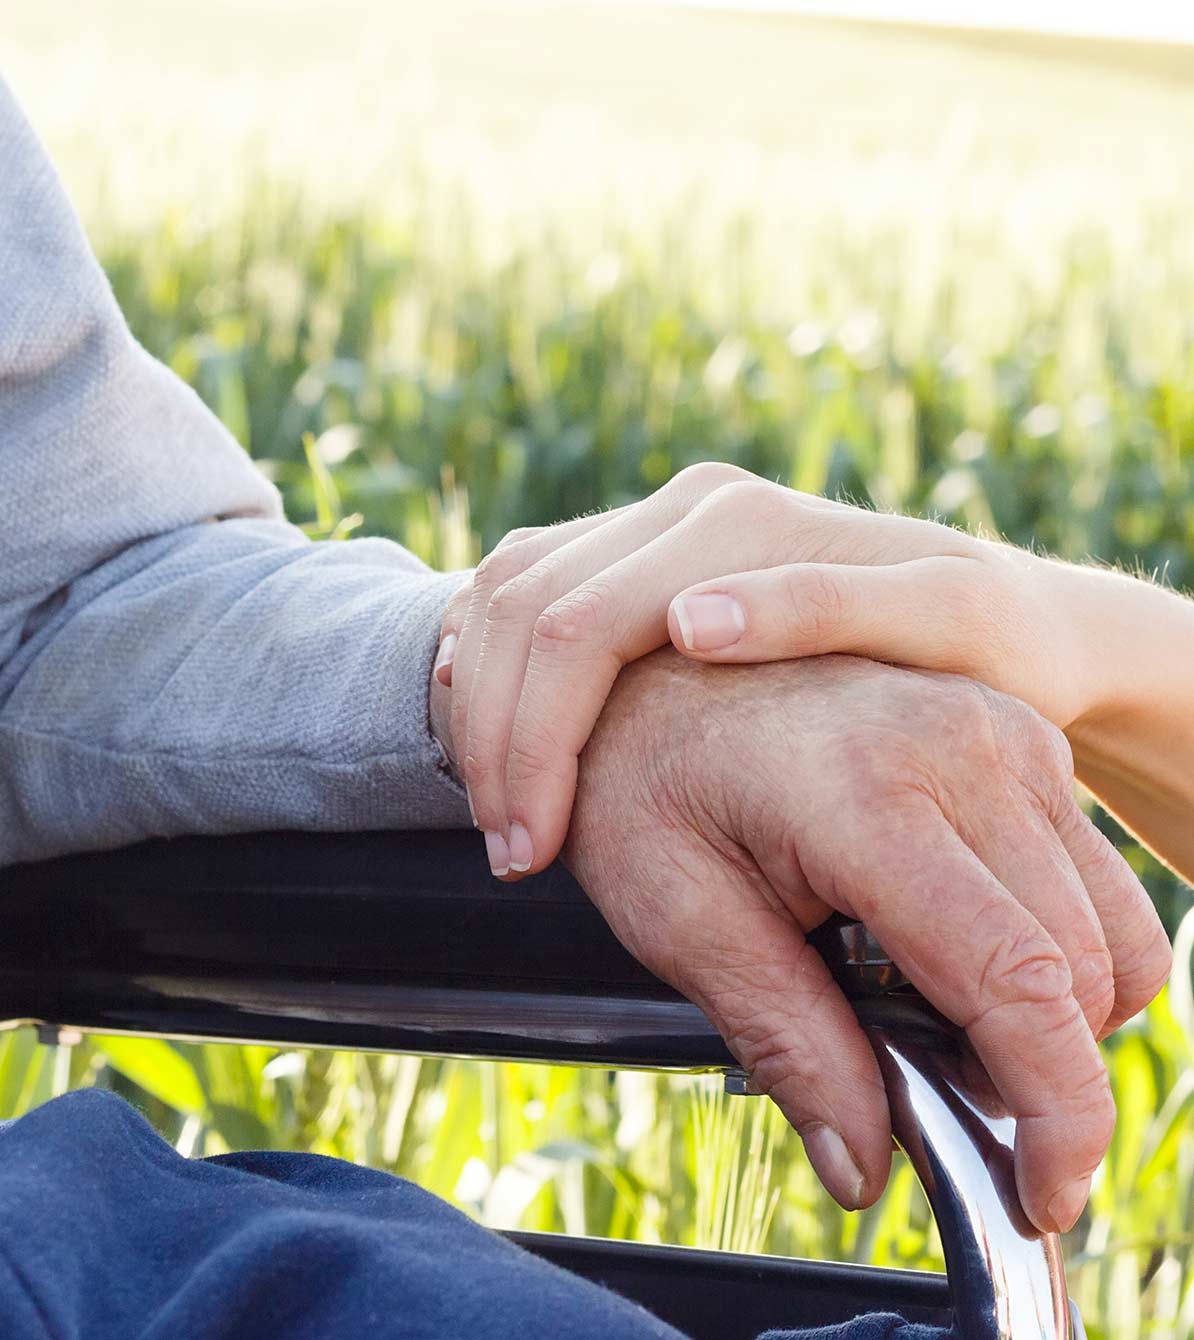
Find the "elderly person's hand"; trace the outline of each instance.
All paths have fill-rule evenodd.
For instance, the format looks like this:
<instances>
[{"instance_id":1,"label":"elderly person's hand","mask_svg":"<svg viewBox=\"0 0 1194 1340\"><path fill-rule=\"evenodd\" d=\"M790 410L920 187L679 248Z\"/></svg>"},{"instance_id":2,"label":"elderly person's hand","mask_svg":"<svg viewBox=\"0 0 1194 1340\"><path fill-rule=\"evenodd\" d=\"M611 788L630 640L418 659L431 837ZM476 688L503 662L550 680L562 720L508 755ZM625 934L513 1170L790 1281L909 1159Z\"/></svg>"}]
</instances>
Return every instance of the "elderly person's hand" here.
<instances>
[{"instance_id":1,"label":"elderly person's hand","mask_svg":"<svg viewBox=\"0 0 1194 1340\"><path fill-rule=\"evenodd\" d=\"M889 1112L874 1057L849 1007L803 935L835 909L867 923L930 1002L966 1031L1018 1122L1017 1182L1027 1213L1043 1229L1067 1229L1077 1218L1112 1131L1115 1110L1095 1040L1143 1005L1160 986L1169 965L1169 945L1140 883L1074 802L1068 747L1062 735L1024 704L964 679L839 656L749 668L700 665L667 648L622 671L585 751L565 859L630 952L703 1007L741 1063L802 1134L816 1171L839 1202L851 1208L874 1202L887 1178L890 1144Z\"/></svg>"}]
</instances>

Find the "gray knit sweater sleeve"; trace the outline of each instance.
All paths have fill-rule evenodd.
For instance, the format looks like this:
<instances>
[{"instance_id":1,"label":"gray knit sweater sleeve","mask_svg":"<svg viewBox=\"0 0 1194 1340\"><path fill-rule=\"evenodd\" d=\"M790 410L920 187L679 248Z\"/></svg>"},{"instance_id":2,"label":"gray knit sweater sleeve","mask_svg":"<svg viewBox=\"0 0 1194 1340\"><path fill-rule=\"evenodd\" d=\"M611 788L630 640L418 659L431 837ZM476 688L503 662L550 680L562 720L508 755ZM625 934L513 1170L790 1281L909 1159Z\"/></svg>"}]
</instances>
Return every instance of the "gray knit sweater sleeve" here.
<instances>
[{"instance_id":1,"label":"gray knit sweater sleeve","mask_svg":"<svg viewBox=\"0 0 1194 1340\"><path fill-rule=\"evenodd\" d=\"M428 726L428 686L440 616L462 574L436 574L394 543L378 540L314 544L284 520L278 495L197 397L132 339L47 157L6 87L0 81L0 865L66 851L114 846L148 836L289 827L331 830L467 825L467 810Z\"/></svg>"}]
</instances>

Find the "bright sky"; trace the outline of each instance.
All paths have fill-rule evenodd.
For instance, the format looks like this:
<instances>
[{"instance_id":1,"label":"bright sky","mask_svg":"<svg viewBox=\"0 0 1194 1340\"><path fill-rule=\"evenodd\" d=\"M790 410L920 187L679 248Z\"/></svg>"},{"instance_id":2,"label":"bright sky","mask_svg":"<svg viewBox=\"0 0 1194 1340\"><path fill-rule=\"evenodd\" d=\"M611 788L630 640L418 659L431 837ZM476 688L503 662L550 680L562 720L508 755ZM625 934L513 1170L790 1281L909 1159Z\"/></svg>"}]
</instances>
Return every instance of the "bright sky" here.
<instances>
[{"instance_id":1,"label":"bright sky","mask_svg":"<svg viewBox=\"0 0 1194 1340\"><path fill-rule=\"evenodd\" d=\"M1194 42L1194 6L1187 0L1001 0L997 5L973 0L662 0L666 3L724 9L791 12L880 20L922 22L941 25L1028 30L1085 35L1187 42Z\"/></svg>"}]
</instances>

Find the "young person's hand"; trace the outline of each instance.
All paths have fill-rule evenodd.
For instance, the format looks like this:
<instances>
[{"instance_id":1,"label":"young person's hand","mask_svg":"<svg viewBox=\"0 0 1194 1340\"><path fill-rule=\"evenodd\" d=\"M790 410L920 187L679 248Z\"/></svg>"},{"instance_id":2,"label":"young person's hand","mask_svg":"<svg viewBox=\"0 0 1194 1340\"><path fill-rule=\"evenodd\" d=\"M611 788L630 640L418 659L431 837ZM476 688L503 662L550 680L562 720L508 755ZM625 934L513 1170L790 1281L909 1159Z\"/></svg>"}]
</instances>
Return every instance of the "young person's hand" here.
<instances>
[{"instance_id":1,"label":"young person's hand","mask_svg":"<svg viewBox=\"0 0 1194 1340\"><path fill-rule=\"evenodd\" d=\"M709 464L689 468L641 503L541 530L513 532L483 563L446 611L437 675L452 686L452 731L477 824L485 833L495 871L510 877L544 868L558 853L568 827L579 756L621 666L673 640L679 650L698 659L756 661L844 651L930 668L964 673L1026 701L1063 729L1082 712L1087 688L1084 660L1066 621L1045 597L1037 559L935 523L866 511L772 485L731 466Z\"/></svg>"},{"instance_id":2,"label":"young person's hand","mask_svg":"<svg viewBox=\"0 0 1194 1340\"><path fill-rule=\"evenodd\" d=\"M801 1133L819 1175L839 1202L851 1208L874 1202L888 1177L890 1130L884 1091L872 1052L852 1012L804 935L834 909L864 921L927 998L968 1034L1018 1123L1015 1166L1024 1209L1041 1229L1066 1229L1076 1220L1113 1128L1114 1108L1096 1040L1149 1001L1169 970L1169 944L1145 893L1121 857L1084 816L1074 799L1065 737L1026 705L965 679L838 657L753 667L701 666L667 648L622 671L585 749L565 860L629 951L704 1009L740 1062Z\"/></svg>"}]
</instances>

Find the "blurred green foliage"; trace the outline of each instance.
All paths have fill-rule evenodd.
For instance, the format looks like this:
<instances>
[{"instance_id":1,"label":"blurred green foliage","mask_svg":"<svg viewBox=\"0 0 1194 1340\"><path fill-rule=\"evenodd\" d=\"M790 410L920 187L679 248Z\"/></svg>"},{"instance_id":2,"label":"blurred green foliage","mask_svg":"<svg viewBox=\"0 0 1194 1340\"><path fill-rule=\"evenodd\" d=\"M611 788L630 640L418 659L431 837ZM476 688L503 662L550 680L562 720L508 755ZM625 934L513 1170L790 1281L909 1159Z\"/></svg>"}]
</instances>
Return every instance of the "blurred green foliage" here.
<instances>
[{"instance_id":1,"label":"blurred green foliage","mask_svg":"<svg viewBox=\"0 0 1194 1340\"><path fill-rule=\"evenodd\" d=\"M283 489L292 515L319 533L391 534L441 566L465 566L512 528L642 497L692 461L722 458L806 490L840 493L873 506L926 512L1064 555L1137 566L1179 586L1194 581L1194 305L1136 288L1107 241L1080 234L1039 274L973 238L941 237L950 254L926 271L913 238L895 231L883 249L852 249L844 232L825 231L806 281L778 297L746 224L727 224L716 271L686 250L684 219L663 225L654 240L610 234L597 252L576 247L563 229L546 230L495 262L481 260L479 216L463 212L447 239L415 210L401 225L363 212L318 220L296 200L264 189L238 223L198 232L181 216L105 244L103 259L136 335L194 386ZM0 1042L0 1107L7 1116L73 1084L102 1083L126 1092L185 1153L256 1144L342 1155L410 1176L490 1223L921 1266L941 1264L925 1202L902 1161L881 1204L859 1216L842 1215L821 1192L797 1145L765 1104L724 1098L702 1080L520 1066L98 1039L51 1055L20 1033ZM1194 919L1186 918L1169 993L1106 1046L1122 1118L1087 1215L1070 1239L1072 1283L1094 1337L1194 1337L1194 1013L1189 971ZM1191 897L1177 881L1120 834L1174 932Z\"/></svg>"}]
</instances>

